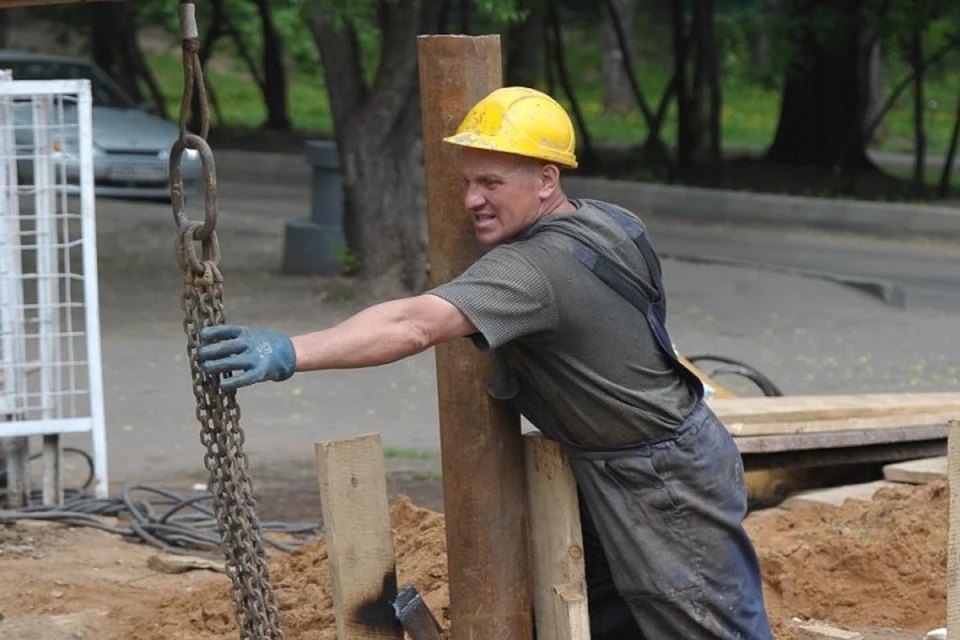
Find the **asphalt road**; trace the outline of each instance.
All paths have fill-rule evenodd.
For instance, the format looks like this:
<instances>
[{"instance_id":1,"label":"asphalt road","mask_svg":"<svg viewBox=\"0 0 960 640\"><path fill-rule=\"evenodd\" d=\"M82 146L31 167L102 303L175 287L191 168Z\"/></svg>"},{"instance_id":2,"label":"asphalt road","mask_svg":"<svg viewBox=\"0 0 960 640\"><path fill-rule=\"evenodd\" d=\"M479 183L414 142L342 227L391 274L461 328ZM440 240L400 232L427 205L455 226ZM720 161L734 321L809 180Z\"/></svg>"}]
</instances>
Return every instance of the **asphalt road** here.
<instances>
[{"instance_id":1,"label":"asphalt road","mask_svg":"<svg viewBox=\"0 0 960 640\"><path fill-rule=\"evenodd\" d=\"M892 305L901 302L910 309L960 310L960 248L953 243L938 243L926 241L896 241L859 237L853 234L790 232L741 228L658 225L654 222L651 231L661 255L670 258L736 265L816 277L863 287L872 282L878 295L886 291L902 293L901 299L889 298Z\"/></svg>"},{"instance_id":2,"label":"asphalt road","mask_svg":"<svg viewBox=\"0 0 960 640\"><path fill-rule=\"evenodd\" d=\"M737 358L760 369L791 394L956 390L959 384L960 356L956 341L960 287L950 279L958 265L954 246L881 241L818 233L788 233L761 229L686 227L651 219L647 222L663 259L671 335L686 355L709 353ZM134 482L165 483L205 478L181 326L180 275L173 256L174 225L169 204L98 200L101 319L111 488ZM434 354L430 352L380 368L297 375L286 383L257 385L240 391L247 454L259 477L312 474L315 441L372 432L380 433L386 447L431 451L439 450ZM220 186L221 212L218 226L226 285L227 320L299 333L331 325L372 302L399 294L387 286L361 291L347 280L279 275L285 221L309 217L307 188L223 181ZM887 303L870 291L784 270L783 266L889 279L905 289L907 304L904 309ZM758 267L674 259L670 256L735 259ZM733 379L723 381L743 393L757 393L747 382ZM388 460L388 466L421 463L401 455ZM201 217L199 200L187 207L190 218ZM70 440L83 446L82 436Z\"/></svg>"}]
</instances>

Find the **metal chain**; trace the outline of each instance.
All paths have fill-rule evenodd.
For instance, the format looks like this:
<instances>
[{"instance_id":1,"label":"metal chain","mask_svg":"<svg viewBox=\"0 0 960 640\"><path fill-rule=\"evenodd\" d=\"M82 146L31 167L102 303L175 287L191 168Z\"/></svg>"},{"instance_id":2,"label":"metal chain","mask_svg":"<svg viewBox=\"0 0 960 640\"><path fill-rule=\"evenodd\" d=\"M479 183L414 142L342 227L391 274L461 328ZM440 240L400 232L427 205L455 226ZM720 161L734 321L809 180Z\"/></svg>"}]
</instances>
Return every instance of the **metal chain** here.
<instances>
[{"instance_id":1,"label":"metal chain","mask_svg":"<svg viewBox=\"0 0 960 640\"><path fill-rule=\"evenodd\" d=\"M223 276L219 269L220 251L215 227L217 219L216 176L212 151L206 141L208 119L202 70L199 63L197 29L193 2L180 0L180 20L183 49L184 87L179 126L180 134L170 152L171 198L177 229L175 248L177 261L183 275L182 307L197 418L201 425L200 440L205 448L204 463L209 472L209 485L228 576L231 581L236 620L242 640L283 640L278 610L270 580L261 528L248 471L248 461L243 449L245 435L240 426L241 414L235 391L222 391L216 377L206 374L196 360L200 328L224 324ZM205 217L203 223L190 221L185 214L181 161L185 149L196 149L201 159L206 188ZM201 135L187 134L186 123L194 87L199 91L201 110Z\"/></svg>"}]
</instances>

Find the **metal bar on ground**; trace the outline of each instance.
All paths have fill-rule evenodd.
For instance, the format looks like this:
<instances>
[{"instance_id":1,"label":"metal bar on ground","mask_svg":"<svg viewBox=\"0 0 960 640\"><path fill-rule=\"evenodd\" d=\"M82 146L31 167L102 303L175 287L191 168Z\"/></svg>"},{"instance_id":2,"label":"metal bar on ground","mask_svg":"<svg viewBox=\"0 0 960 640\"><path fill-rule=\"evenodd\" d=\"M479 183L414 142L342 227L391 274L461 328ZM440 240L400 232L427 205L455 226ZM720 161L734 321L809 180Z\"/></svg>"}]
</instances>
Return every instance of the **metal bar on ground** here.
<instances>
[{"instance_id":1,"label":"metal bar on ground","mask_svg":"<svg viewBox=\"0 0 960 640\"><path fill-rule=\"evenodd\" d=\"M527 539L527 518L524 494L524 456L518 413L487 395L486 384L495 369L491 356L479 352L468 340L458 340L435 348L438 389L441 450L450 586L451 639L494 638L501 640L529 640L532 636L531 596ZM471 107L490 92L502 86L502 63L499 36L431 35L417 38L421 100L431 280L436 285L457 276L481 254L464 210L461 177L457 174L455 150L441 139L452 134Z\"/></svg>"},{"instance_id":2,"label":"metal bar on ground","mask_svg":"<svg viewBox=\"0 0 960 640\"><path fill-rule=\"evenodd\" d=\"M395 617L393 603L397 596L397 579L382 447L380 435L372 434L341 440L318 442L315 447L325 540L327 544L337 638L341 640L403 640L403 629Z\"/></svg>"},{"instance_id":3,"label":"metal bar on ground","mask_svg":"<svg viewBox=\"0 0 960 640\"><path fill-rule=\"evenodd\" d=\"M527 500L530 525L530 540L534 613L537 638L567 638L565 631L570 625L570 612L567 606L557 608L556 585L563 585L567 594L578 592L585 598L586 586L583 544L576 482L571 469L561 446L537 433L529 433L524 436L526 463Z\"/></svg>"},{"instance_id":4,"label":"metal bar on ground","mask_svg":"<svg viewBox=\"0 0 960 640\"><path fill-rule=\"evenodd\" d=\"M402 625L407 635L413 640L442 640L443 634L439 625L420 595L412 585L404 588L399 594L393 604L396 616Z\"/></svg>"}]
</instances>

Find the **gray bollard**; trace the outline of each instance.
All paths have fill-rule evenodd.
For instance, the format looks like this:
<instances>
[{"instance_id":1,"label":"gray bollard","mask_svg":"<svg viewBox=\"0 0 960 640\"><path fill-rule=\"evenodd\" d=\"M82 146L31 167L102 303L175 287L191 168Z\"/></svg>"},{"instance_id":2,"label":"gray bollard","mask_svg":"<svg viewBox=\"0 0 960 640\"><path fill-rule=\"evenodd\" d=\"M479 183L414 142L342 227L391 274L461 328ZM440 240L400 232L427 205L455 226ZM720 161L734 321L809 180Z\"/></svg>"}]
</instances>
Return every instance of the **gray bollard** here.
<instances>
[{"instance_id":1,"label":"gray bollard","mask_svg":"<svg viewBox=\"0 0 960 640\"><path fill-rule=\"evenodd\" d=\"M343 200L340 167L336 143L328 140L311 140L306 143L306 159L311 168L311 219L286 222L282 272L289 274L314 274L332 276L338 275L342 272L341 255L344 246L343 225Z\"/></svg>"}]
</instances>

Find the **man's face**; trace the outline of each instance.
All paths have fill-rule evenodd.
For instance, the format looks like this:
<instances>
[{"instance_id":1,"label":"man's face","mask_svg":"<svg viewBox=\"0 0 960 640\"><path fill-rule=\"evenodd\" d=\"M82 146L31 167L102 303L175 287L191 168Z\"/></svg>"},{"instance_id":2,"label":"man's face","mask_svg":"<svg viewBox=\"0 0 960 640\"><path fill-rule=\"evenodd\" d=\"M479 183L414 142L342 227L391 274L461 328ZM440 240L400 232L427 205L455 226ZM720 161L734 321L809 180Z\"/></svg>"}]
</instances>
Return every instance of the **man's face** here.
<instances>
[{"instance_id":1,"label":"man's face","mask_svg":"<svg viewBox=\"0 0 960 640\"><path fill-rule=\"evenodd\" d=\"M480 243L489 246L511 241L533 224L539 217L543 186L538 163L516 155L473 148L462 148L460 158L460 172L464 179L465 189L464 204L473 221L475 234Z\"/></svg>"}]
</instances>

